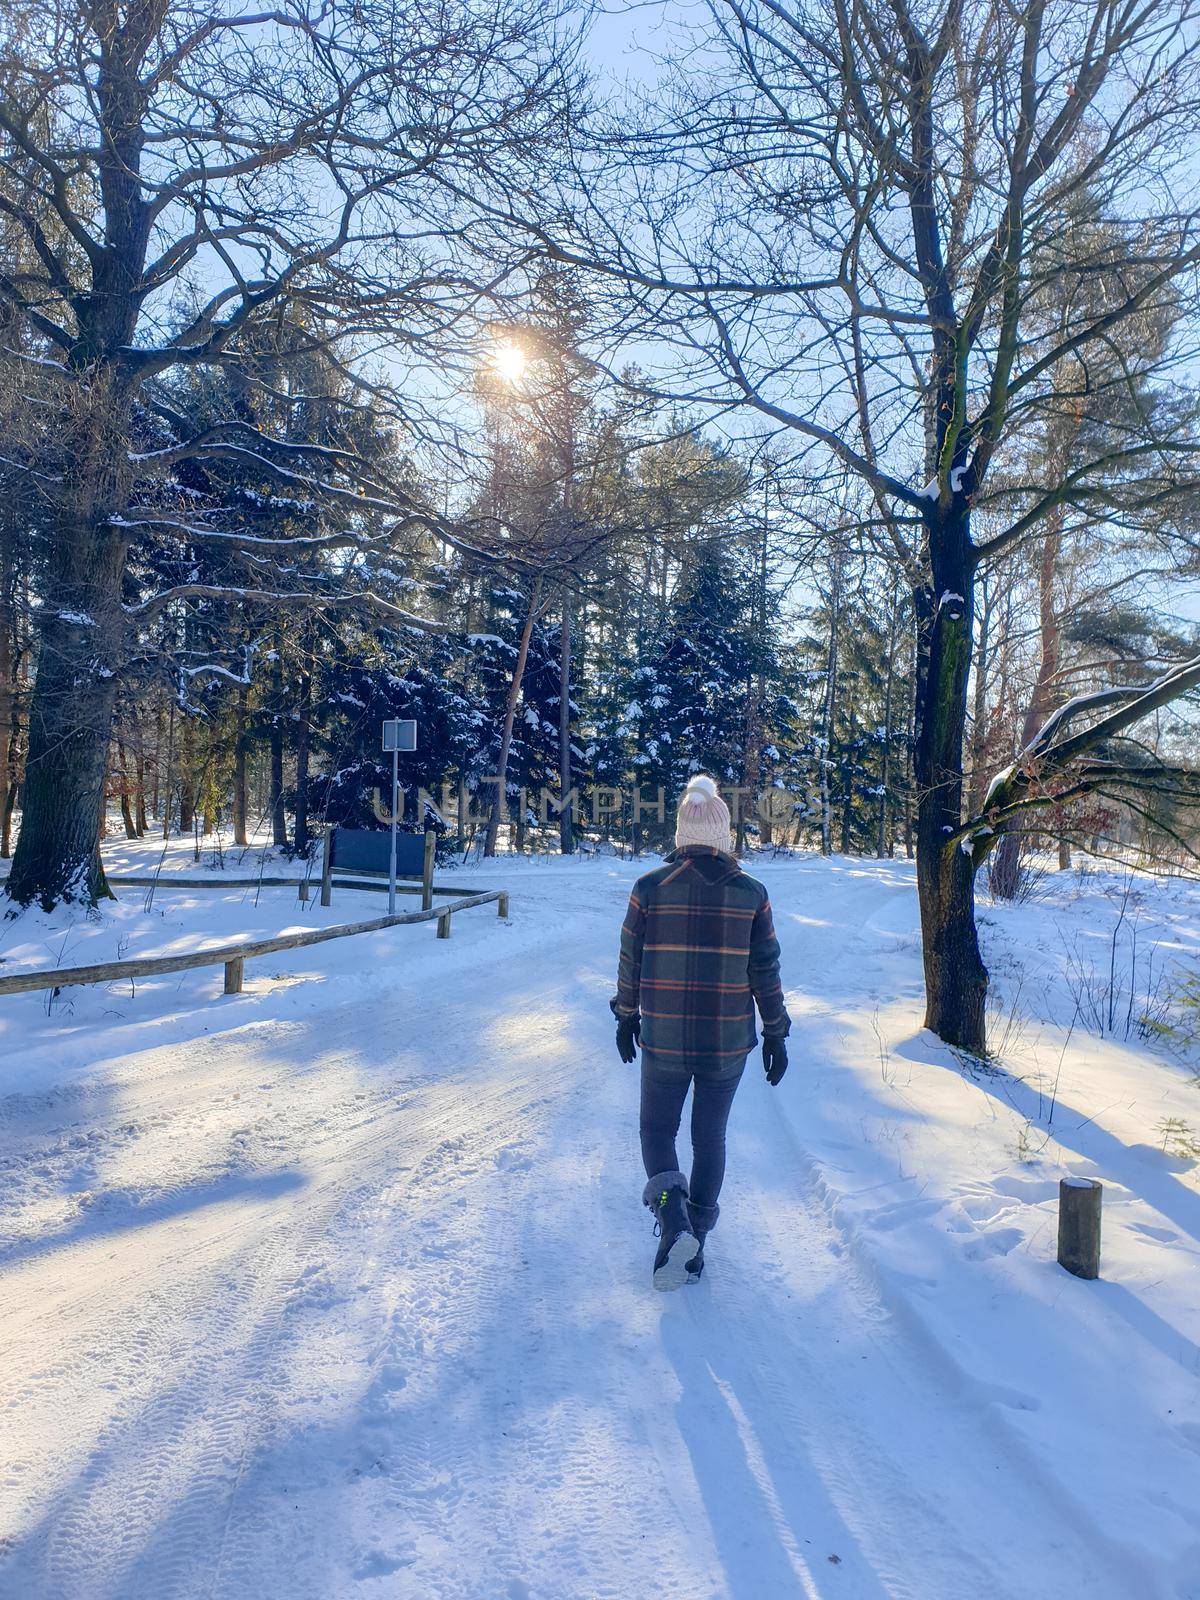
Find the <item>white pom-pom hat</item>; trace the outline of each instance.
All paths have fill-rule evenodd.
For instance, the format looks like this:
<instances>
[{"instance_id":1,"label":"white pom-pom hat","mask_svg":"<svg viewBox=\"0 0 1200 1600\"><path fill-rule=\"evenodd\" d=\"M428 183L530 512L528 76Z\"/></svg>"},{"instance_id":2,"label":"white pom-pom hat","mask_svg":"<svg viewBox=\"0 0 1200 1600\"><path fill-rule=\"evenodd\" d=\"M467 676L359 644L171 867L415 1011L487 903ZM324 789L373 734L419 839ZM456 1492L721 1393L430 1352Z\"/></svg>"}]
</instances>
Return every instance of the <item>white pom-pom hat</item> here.
<instances>
[{"instance_id":1,"label":"white pom-pom hat","mask_svg":"<svg viewBox=\"0 0 1200 1600\"><path fill-rule=\"evenodd\" d=\"M704 774L696 774L689 781L678 808L675 841L677 849L692 845L706 846L725 852L731 850L731 818L729 808L720 796L714 778Z\"/></svg>"}]
</instances>

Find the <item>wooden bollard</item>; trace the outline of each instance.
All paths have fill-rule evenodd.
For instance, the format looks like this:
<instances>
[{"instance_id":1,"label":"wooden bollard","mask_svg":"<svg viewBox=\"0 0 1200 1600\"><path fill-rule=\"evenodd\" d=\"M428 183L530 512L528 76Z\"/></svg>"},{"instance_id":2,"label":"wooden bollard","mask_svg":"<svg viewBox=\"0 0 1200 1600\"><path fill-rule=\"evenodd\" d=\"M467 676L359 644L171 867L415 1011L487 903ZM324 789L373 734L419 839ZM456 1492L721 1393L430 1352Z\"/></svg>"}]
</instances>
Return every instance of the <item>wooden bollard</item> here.
<instances>
[{"instance_id":1,"label":"wooden bollard","mask_svg":"<svg viewBox=\"0 0 1200 1600\"><path fill-rule=\"evenodd\" d=\"M224 994L236 994L242 992L244 969L244 958L238 957L228 961L224 965Z\"/></svg>"},{"instance_id":2,"label":"wooden bollard","mask_svg":"<svg viewBox=\"0 0 1200 1600\"><path fill-rule=\"evenodd\" d=\"M498 916L502 919L507 919L509 915L509 895L505 892L501 892L498 901Z\"/></svg>"},{"instance_id":3,"label":"wooden bollard","mask_svg":"<svg viewBox=\"0 0 1200 1600\"><path fill-rule=\"evenodd\" d=\"M301 903L307 903L308 895L308 882L304 879L300 879L298 885L298 898Z\"/></svg>"},{"instance_id":4,"label":"wooden bollard","mask_svg":"<svg viewBox=\"0 0 1200 1600\"><path fill-rule=\"evenodd\" d=\"M1070 1273L1083 1279L1096 1279L1099 1275L1101 1228L1102 1184L1092 1178L1068 1177L1060 1180L1057 1261Z\"/></svg>"},{"instance_id":5,"label":"wooden bollard","mask_svg":"<svg viewBox=\"0 0 1200 1600\"><path fill-rule=\"evenodd\" d=\"M446 939L450 937L451 927L451 914L448 908L439 913L437 919L437 938Z\"/></svg>"}]
</instances>

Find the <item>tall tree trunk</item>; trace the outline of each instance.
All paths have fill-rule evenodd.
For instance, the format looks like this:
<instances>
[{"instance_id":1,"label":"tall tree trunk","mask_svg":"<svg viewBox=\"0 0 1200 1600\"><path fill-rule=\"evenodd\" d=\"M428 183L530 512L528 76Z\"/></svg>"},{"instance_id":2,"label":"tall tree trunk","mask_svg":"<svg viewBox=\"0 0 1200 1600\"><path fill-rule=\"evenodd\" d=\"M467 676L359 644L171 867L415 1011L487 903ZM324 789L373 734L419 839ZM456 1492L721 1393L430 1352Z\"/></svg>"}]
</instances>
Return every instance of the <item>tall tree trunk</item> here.
<instances>
[{"instance_id":1,"label":"tall tree trunk","mask_svg":"<svg viewBox=\"0 0 1200 1600\"><path fill-rule=\"evenodd\" d=\"M283 798L284 762L282 635L277 632L273 668L272 714L270 737L270 768L268 798L271 821L273 847L286 847L288 842Z\"/></svg>"},{"instance_id":2,"label":"tall tree trunk","mask_svg":"<svg viewBox=\"0 0 1200 1600\"><path fill-rule=\"evenodd\" d=\"M735 847L739 853L744 849L751 813L756 810L761 795L764 773L763 747L765 742L764 722L766 695L766 680L763 662L767 636L769 503L770 476L769 471L764 481L764 502L755 579L753 614L759 645L759 669L747 686L747 757L745 775L749 803L739 806ZM759 838L763 845L771 844L771 820L759 814Z\"/></svg>"},{"instance_id":3,"label":"tall tree trunk","mask_svg":"<svg viewBox=\"0 0 1200 1600\"><path fill-rule=\"evenodd\" d=\"M7 695L0 753L0 773L3 777L3 802L0 806L0 854L7 862L13 852L13 815L21 788L21 704L24 673L24 653L18 628L18 575L11 566L5 574L8 599L8 613L2 623L8 656L3 682Z\"/></svg>"},{"instance_id":4,"label":"tall tree trunk","mask_svg":"<svg viewBox=\"0 0 1200 1600\"><path fill-rule=\"evenodd\" d=\"M144 837L149 829L146 804L146 780L144 743L140 721L135 730L135 784L136 824L138 837Z\"/></svg>"},{"instance_id":5,"label":"tall tree trunk","mask_svg":"<svg viewBox=\"0 0 1200 1600\"><path fill-rule=\"evenodd\" d=\"M467 843L467 829L470 800L466 771L460 769L457 788L456 829L456 849L460 854L465 851Z\"/></svg>"},{"instance_id":6,"label":"tall tree trunk","mask_svg":"<svg viewBox=\"0 0 1200 1600\"><path fill-rule=\"evenodd\" d=\"M842 808L840 845L841 853L847 855L851 853L854 793L853 772L853 752L855 740L855 676L849 674L850 690L847 702L847 750L850 755L849 764L843 762L842 773Z\"/></svg>"},{"instance_id":7,"label":"tall tree trunk","mask_svg":"<svg viewBox=\"0 0 1200 1600\"><path fill-rule=\"evenodd\" d=\"M912 860L915 853L914 828L914 794L915 790L914 765L916 718L916 704L918 689L916 664L920 649L920 619L914 609L912 637L912 690L907 699L907 720L902 813L903 833L906 859Z\"/></svg>"},{"instance_id":8,"label":"tall tree trunk","mask_svg":"<svg viewBox=\"0 0 1200 1600\"><path fill-rule=\"evenodd\" d=\"M161 704L156 708L155 721L155 750L151 776L151 789L150 804L152 813L156 818L160 816L160 801L163 767L164 729L164 716Z\"/></svg>"},{"instance_id":9,"label":"tall tree trunk","mask_svg":"<svg viewBox=\"0 0 1200 1600\"><path fill-rule=\"evenodd\" d=\"M219 814L220 805L216 767L218 756L215 731L210 723L207 732L203 764L199 776L197 793L202 822L202 833L206 838L215 830Z\"/></svg>"},{"instance_id":10,"label":"tall tree trunk","mask_svg":"<svg viewBox=\"0 0 1200 1600\"><path fill-rule=\"evenodd\" d=\"M162 835L165 842L170 838L173 810L173 775L175 756L175 701L173 697L168 705L165 761L162 765Z\"/></svg>"},{"instance_id":11,"label":"tall tree trunk","mask_svg":"<svg viewBox=\"0 0 1200 1600\"><path fill-rule=\"evenodd\" d=\"M14 813L20 790L20 762L21 720L15 703L11 715L10 733L6 750L0 752L0 760L4 761L10 778L0 819L0 858L9 859L12 853L12 830Z\"/></svg>"},{"instance_id":12,"label":"tall tree trunk","mask_svg":"<svg viewBox=\"0 0 1200 1600\"><path fill-rule=\"evenodd\" d=\"M484 856L489 858L495 855L501 818L506 809L506 789L507 771L515 717L526 665L532 631L539 608L543 577L539 574L534 583L529 606L520 638L517 657L508 694L497 763L495 800L489 817L485 840Z\"/></svg>"},{"instance_id":13,"label":"tall tree trunk","mask_svg":"<svg viewBox=\"0 0 1200 1600\"><path fill-rule=\"evenodd\" d=\"M917 872L927 1003L925 1025L946 1042L979 1055L986 1050L985 1011L988 977L979 949L974 910L974 872L971 856L946 839L960 827L963 798L963 755L968 681L972 642L971 613L974 568L966 509L930 510L929 542L933 584L914 589L918 634L914 774L917 790Z\"/></svg>"},{"instance_id":14,"label":"tall tree trunk","mask_svg":"<svg viewBox=\"0 0 1200 1600\"><path fill-rule=\"evenodd\" d=\"M127 755L123 740L118 736L117 740L118 770L117 778L120 809L127 839L132 841L138 837L137 827L130 801L130 792L131 788Z\"/></svg>"},{"instance_id":15,"label":"tall tree trunk","mask_svg":"<svg viewBox=\"0 0 1200 1600\"><path fill-rule=\"evenodd\" d=\"M899 600L898 592L893 591L889 619L889 634L885 668L884 733L876 823L876 857L882 859L892 852L887 836L891 754L895 648L898 624Z\"/></svg>"},{"instance_id":16,"label":"tall tree trunk","mask_svg":"<svg viewBox=\"0 0 1200 1600\"><path fill-rule=\"evenodd\" d=\"M0 857L10 859L12 851L12 824L18 792L18 784L12 783L7 793L3 813L0 817Z\"/></svg>"},{"instance_id":17,"label":"tall tree trunk","mask_svg":"<svg viewBox=\"0 0 1200 1600\"><path fill-rule=\"evenodd\" d=\"M570 722L572 668L571 603L569 590L564 584L562 595L559 675L559 779L561 808L559 818L560 851L563 855L574 853L574 829L573 808L568 800L572 785L572 766Z\"/></svg>"},{"instance_id":18,"label":"tall tree trunk","mask_svg":"<svg viewBox=\"0 0 1200 1600\"><path fill-rule=\"evenodd\" d=\"M832 853L830 775L832 741L836 707L841 595L841 561L839 556L833 570L830 594L830 626L822 720L822 744L819 754L819 775L821 850L823 857Z\"/></svg>"},{"instance_id":19,"label":"tall tree trunk","mask_svg":"<svg viewBox=\"0 0 1200 1600\"><path fill-rule=\"evenodd\" d=\"M12 569L7 537L0 549L0 819L9 811L9 798L15 777L11 763L16 715L16 663L14 589L15 575ZM7 858L9 854L6 836L0 843L0 855Z\"/></svg>"},{"instance_id":20,"label":"tall tree trunk","mask_svg":"<svg viewBox=\"0 0 1200 1600\"><path fill-rule=\"evenodd\" d=\"M200 729L197 717L183 713L178 739L180 812L180 829L184 835L196 832L196 822L201 809L201 793L205 763L200 753L199 744Z\"/></svg>"},{"instance_id":21,"label":"tall tree trunk","mask_svg":"<svg viewBox=\"0 0 1200 1600\"><path fill-rule=\"evenodd\" d=\"M244 848L248 843L247 819L248 811L247 774L248 752L247 710L248 702L248 689L243 685L238 688L235 713L235 732L232 805L234 843Z\"/></svg>"},{"instance_id":22,"label":"tall tree trunk","mask_svg":"<svg viewBox=\"0 0 1200 1600\"><path fill-rule=\"evenodd\" d=\"M193 831L196 812L197 786L197 766L195 748L195 730L193 719L185 714L182 721L179 739L179 817L181 834L187 835Z\"/></svg>"},{"instance_id":23,"label":"tall tree trunk","mask_svg":"<svg viewBox=\"0 0 1200 1600\"><path fill-rule=\"evenodd\" d=\"M310 845L308 792L311 737L311 710L313 679L311 656L311 631L306 628L301 644L304 655L299 688L296 758L296 797L294 827L294 847L297 856L306 857Z\"/></svg>"}]
</instances>

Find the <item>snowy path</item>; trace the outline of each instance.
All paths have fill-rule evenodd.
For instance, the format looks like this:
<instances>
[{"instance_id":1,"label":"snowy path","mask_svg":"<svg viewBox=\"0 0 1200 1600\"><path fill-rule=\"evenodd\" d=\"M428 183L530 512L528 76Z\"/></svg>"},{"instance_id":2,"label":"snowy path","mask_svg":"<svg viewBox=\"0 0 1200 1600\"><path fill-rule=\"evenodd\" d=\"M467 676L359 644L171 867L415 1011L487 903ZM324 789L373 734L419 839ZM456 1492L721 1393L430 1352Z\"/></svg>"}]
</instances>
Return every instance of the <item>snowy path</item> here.
<instances>
[{"instance_id":1,"label":"snowy path","mask_svg":"<svg viewBox=\"0 0 1200 1600\"><path fill-rule=\"evenodd\" d=\"M635 1074L617 1063L604 1010L624 883L580 876L577 895L527 885L515 928L453 945L457 960L388 976L375 1005L333 1004L301 1020L257 1022L186 1045L145 1050L85 1086L8 1102L5 1188L42 1194L38 1228L14 1226L0 1260L0 1451L4 1463L0 1595L39 1600L390 1596L427 1600L697 1600L839 1595L847 1600L1019 1600L1083 1589L1099 1600L1157 1591L1037 1467L1008 1418L1038 1403L1022 1392L963 1379L839 1222L793 1117L751 1068L735 1109L728 1205L705 1282L673 1296L653 1296L635 1140ZM834 919L783 915L789 984L803 1020L827 1011L832 974L852 965L863 988L900 981L868 926L908 889L872 875L847 883ZM44 1227L46 1195L73 1195L57 1229ZM793 1072L805 1071L802 1019Z\"/></svg>"}]
</instances>

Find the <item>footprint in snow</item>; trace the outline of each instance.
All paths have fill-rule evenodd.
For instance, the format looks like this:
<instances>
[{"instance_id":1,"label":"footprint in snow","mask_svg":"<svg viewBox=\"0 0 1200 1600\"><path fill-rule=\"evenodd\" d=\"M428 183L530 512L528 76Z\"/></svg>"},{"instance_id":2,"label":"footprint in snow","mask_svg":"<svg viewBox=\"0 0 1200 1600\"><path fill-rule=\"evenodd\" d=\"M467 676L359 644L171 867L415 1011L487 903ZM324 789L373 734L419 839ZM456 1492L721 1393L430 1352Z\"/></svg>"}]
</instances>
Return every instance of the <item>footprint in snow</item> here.
<instances>
[{"instance_id":1,"label":"footprint in snow","mask_svg":"<svg viewBox=\"0 0 1200 1600\"><path fill-rule=\"evenodd\" d=\"M989 1384L979 1384L979 1389L984 1399L1012 1410L1023 1412L1038 1412L1043 1404L1038 1397L1001 1385Z\"/></svg>"},{"instance_id":2,"label":"footprint in snow","mask_svg":"<svg viewBox=\"0 0 1200 1600\"><path fill-rule=\"evenodd\" d=\"M963 1251L968 1260L978 1261L1010 1253L1022 1239L1021 1232L1013 1227L982 1234Z\"/></svg>"},{"instance_id":3,"label":"footprint in snow","mask_svg":"<svg viewBox=\"0 0 1200 1600\"><path fill-rule=\"evenodd\" d=\"M996 1193L1004 1196L1031 1204L1041 1203L1055 1198L1059 1192L1056 1180L1010 1176L995 1180L992 1187Z\"/></svg>"},{"instance_id":4,"label":"footprint in snow","mask_svg":"<svg viewBox=\"0 0 1200 1600\"><path fill-rule=\"evenodd\" d=\"M378 1548L370 1550L362 1555L353 1571L354 1579L361 1580L389 1575L400 1569L412 1565L417 1559L415 1546L409 1543L391 1553Z\"/></svg>"},{"instance_id":5,"label":"footprint in snow","mask_svg":"<svg viewBox=\"0 0 1200 1600\"><path fill-rule=\"evenodd\" d=\"M313 1263L306 1267L293 1283L288 1293L286 1304L289 1309L328 1309L343 1302L344 1297L335 1290L333 1277L325 1263Z\"/></svg>"},{"instance_id":6,"label":"footprint in snow","mask_svg":"<svg viewBox=\"0 0 1200 1600\"><path fill-rule=\"evenodd\" d=\"M377 1372L374 1385L379 1389L385 1391L394 1391L402 1389L408 1385L407 1373L402 1367L393 1362L387 1362Z\"/></svg>"}]
</instances>

